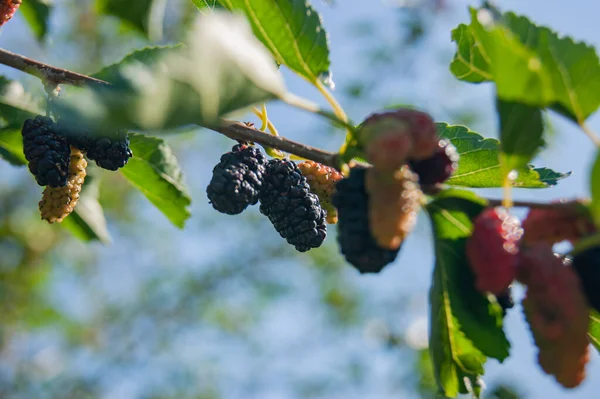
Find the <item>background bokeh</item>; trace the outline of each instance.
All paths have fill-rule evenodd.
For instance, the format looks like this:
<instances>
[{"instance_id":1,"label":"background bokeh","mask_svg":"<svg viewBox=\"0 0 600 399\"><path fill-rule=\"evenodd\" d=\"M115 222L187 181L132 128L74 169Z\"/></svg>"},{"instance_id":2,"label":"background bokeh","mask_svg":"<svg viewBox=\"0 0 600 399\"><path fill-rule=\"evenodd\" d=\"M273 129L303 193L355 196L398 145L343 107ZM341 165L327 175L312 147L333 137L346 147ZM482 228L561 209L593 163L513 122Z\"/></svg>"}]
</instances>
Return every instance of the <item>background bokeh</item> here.
<instances>
[{"instance_id":1,"label":"background bokeh","mask_svg":"<svg viewBox=\"0 0 600 399\"><path fill-rule=\"evenodd\" d=\"M343 399L436 398L427 353L427 297L433 263L429 225L423 216L397 259L379 275L361 276L337 254L334 227L325 246L301 255L285 244L255 206L236 218L216 213L209 205L204 191L217 158L234 143L210 131L197 130L167 137L180 161L193 199L192 214L183 231L175 228L117 173L94 170L112 241L109 245L79 242L62 228L40 222L37 207L41 191L27 171L0 161L0 397L15 399L59 398L148 399L257 399L302 398ZM335 93L354 121L392 104L412 104L431 113L437 121L466 125L485 136L496 136L492 85L471 85L454 80L447 68L454 51L449 30L468 19L466 0L440 0L313 0L329 33ZM91 0L55 0L48 38L40 45L19 14L0 31L0 47L76 71L90 73L151 42L115 18L99 15ZM594 350L586 382L578 390L564 391L536 365L536 351L519 305L507 315L506 327L512 346L511 357L502 364L489 360L485 379L487 398L594 398L600 388L600 358ZM572 171L572 176L550 189L516 191L516 198L542 200L588 196L588 170L594 154L592 145L573 124L553 114L548 119L552 132L549 148L534 162L561 172ZM504 0L497 5L600 48L597 20L600 5L589 1ZM268 114L284 136L335 151L344 136L316 117L273 103ZM158 44L180 40L197 13L190 0L172 0L167 3L164 35ZM290 91L326 105L312 87L286 71L285 78ZM21 81L25 90L40 94L43 89L37 80L0 65L0 74ZM589 126L600 132L600 117L592 117ZM500 197L498 190L480 190L485 196ZM515 289L516 300L523 290Z\"/></svg>"}]
</instances>

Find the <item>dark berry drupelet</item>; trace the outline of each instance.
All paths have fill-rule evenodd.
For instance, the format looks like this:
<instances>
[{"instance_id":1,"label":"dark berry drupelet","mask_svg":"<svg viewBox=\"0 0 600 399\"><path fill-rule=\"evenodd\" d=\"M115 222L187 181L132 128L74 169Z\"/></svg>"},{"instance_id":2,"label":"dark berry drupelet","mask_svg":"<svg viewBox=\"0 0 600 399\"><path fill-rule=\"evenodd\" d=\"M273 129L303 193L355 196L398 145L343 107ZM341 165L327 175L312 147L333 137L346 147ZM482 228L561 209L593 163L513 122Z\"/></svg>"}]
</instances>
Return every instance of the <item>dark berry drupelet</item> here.
<instances>
[{"instance_id":1,"label":"dark berry drupelet","mask_svg":"<svg viewBox=\"0 0 600 399\"><path fill-rule=\"evenodd\" d=\"M446 140L440 140L437 148L433 156L427 159L418 161L411 161L409 164L410 168L418 175L420 184L424 185L441 183L448 179L454 172L458 166L459 155L456 149L452 143Z\"/></svg>"},{"instance_id":2,"label":"dark berry drupelet","mask_svg":"<svg viewBox=\"0 0 600 399\"><path fill-rule=\"evenodd\" d=\"M133 154L129 147L129 139L126 131L120 131L110 137L103 137L97 138L89 148L86 154L88 158L95 161L98 166L108 170L115 171L125 166Z\"/></svg>"},{"instance_id":3,"label":"dark berry drupelet","mask_svg":"<svg viewBox=\"0 0 600 399\"><path fill-rule=\"evenodd\" d=\"M394 261L400 248L391 250L379 247L370 231L369 220L369 200L365 185L366 169L360 168L353 168L349 176L336 184L336 190L332 200L338 211L338 241L342 253L348 262L362 273L378 273L388 264Z\"/></svg>"},{"instance_id":4,"label":"dark berry drupelet","mask_svg":"<svg viewBox=\"0 0 600 399\"><path fill-rule=\"evenodd\" d=\"M68 176L70 156L70 147L65 137L61 135L56 125L51 118L42 116L36 116L35 118L26 120L22 129L23 145L24 154L28 162L29 169L34 176L38 184L42 186L58 187L62 187L66 185Z\"/></svg>"},{"instance_id":5,"label":"dark berry drupelet","mask_svg":"<svg viewBox=\"0 0 600 399\"><path fill-rule=\"evenodd\" d=\"M600 247L595 247L589 249L574 256L572 262L572 266L580 278L586 298L591 307L600 312Z\"/></svg>"},{"instance_id":6,"label":"dark berry drupelet","mask_svg":"<svg viewBox=\"0 0 600 399\"><path fill-rule=\"evenodd\" d=\"M240 214L247 206L257 204L267 160L258 148L246 145L235 145L231 151L222 155L219 162L213 169L213 176L207 188L207 195L213 207L219 212L231 215Z\"/></svg>"},{"instance_id":7,"label":"dark berry drupelet","mask_svg":"<svg viewBox=\"0 0 600 399\"><path fill-rule=\"evenodd\" d=\"M118 131L113 134L100 134L81 126L58 122L62 133L67 137L69 144L83 151L89 159L94 160L99 167L109 170L114 171L125 166L133 155L129 145L129 139L126 131Z\"/></svg>"},{"instance_id":8,"label":"dark berry drupelet","mask_svg":"<svg viewBox=\"0 0 600 399\"><path fill-rule=\"evenodd\" d=\"M281 236L286 239L289 244L294 245L298 251L303 252L319 247L325 240L327 233L326 220L326 211L322 209L318 197L312 193L306 179L296 164L288 160L272 159L268 163L260 197L260 212L267 216Z\"/></svg>"}]
</instances>

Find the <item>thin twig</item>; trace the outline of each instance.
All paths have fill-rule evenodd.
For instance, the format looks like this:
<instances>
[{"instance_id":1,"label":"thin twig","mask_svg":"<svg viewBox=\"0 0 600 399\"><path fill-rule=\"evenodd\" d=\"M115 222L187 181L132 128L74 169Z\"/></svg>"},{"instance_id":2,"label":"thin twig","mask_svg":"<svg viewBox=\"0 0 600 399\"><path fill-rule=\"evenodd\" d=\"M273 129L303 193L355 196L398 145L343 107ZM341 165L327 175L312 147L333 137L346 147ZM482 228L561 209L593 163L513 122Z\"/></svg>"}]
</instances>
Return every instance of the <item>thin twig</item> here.
<instances>
[{"instance_id":1,"label":"thin twig","mask_svg":"<svg viewBox=\"0 0 600 399\"><path fill-rule=\"evenodd\" d=\"M258 143L270 147L284 151L335 168L339 167L337 160L337 154L290 140L279 136L274 136L249 127L239 122L231 121L224 121L222 125L218 126L211 126L210 129L218 132L232 139Z\"/></svg>"},{"instance_id":2,"label":"thin twig","mask_svg":"<svg viewBox=\"0 0 600 399\"><path fill-rule=\"evenodd\" d=\"M247 126L239 122L224 120L220 126L213 126L209 128L232 139L258 143L264 146L273 148L335 168L340 168L338 154L327 151L290 140L280 136L274 136ZM0 63L17 69L41 79L45 85L57 85L62 83L80 86L85 84L92 85L96 84L111 85L107 82L85 75L39 62L0 48ZM340 123L348 128L352 127L349 123L340 121L336 116L321 110L316 105L291 95L286 99L287 103L309 111L318 113L335 122ZM555 208L563 206L569 206L568 203L542 203L523 201L513 201L513 207L542 208ZM596 145L600 145L600 139L583 124L581 126ZM433 196L442 188L424 186L422 191ZM502 199L487 199L489 206L502 206ZM369 165L362 163L353 163L367 168Z\"/></svg>"},{"instance_id":3,"label":"thin twig","mask_svg":"<svg viewBox=\"0 0 600 399\"><path fill-rule=\"evenodd\" d=\"M523 201L516 201L516 200L512 202L512 207L523 208L549 209L553 209L565 207L573 207L572 203L564 202L566 203L556 202L550 202L546 203ZM493 199L487 198L488 204L493 207L498 206L503 206L503 199Z\"/></svg>"},{"instance_id":4,"label":"thin twig","mask_svg":"<svg viewBox=\"0 0 600 399\"><path fill-rule=\"evenodd\" d=\"M41 79L45 83L59 84L64 83L79 86L86 84L93 84L110 85L105 81L64 69L49 65L0 48L0 63L14 68Z\"/></svg>"}]
</instances>

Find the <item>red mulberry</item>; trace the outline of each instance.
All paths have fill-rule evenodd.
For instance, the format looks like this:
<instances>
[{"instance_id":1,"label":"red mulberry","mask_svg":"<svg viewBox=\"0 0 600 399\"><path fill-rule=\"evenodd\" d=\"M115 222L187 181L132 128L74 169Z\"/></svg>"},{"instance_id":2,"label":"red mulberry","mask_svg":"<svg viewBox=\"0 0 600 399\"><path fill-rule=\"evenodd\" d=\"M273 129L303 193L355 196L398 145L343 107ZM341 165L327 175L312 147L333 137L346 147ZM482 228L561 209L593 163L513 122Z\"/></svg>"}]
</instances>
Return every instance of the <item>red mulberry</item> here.
<instances>
[{"instance_id":1,"label":"red mulberry","mask_svg":"<svg viewBox=\"0 0 600 399\"><path fill-rule=\"evenodd\" d=\"M496 295L504 294L516 276L518 259L518 242L522 233L518 219L512 216L502 208L491 208L483 211L475 220L473 234L467 241L466 252L470 266L475 274L476 282L476 287L481 293L490 292Z\"/></svg>"},{"instance_id":2,"label":"red mulberry","mask_svg":"<svg viewBox=\"0 0 600 399\"><path fill-rule=\"evenodd\" d=\"M570 266L564 264L562 260L553 254L551 245L543 243L537 243L522 249L520 256L519 271L519 278L527 287L527 292L523 302L523 307L537 346L539 350L538 361L544 372L554 376L561 385L568 388L577 387L585 378L585 365L589 360L589 341L588 337L589 309L583 293L579 277Z\"/></svg>"},{"instance_id":3,"label":"red mulberry","mask_svg":"<svg viewBox=\"0 0 600 399\"><path fill-rule=\"evenodd\" d=\"M0 26L4 25L4 24L10 20L17 10L21 4L22 0L0 0Z\"/></svg>"},{"instance_id":4,"label":"red mulberry","mask_svg":"<svg viewBox=\"0 0 600 399\"><path fill-rule=\"evenodd\" d=\"M558 207L549 208L545 209L541 208L532 208L523 222L524 235L523 236L523 242L528 244L540 241L552 244L567 240L573 242L596 231L593 221L585 205L577 201L574 201L569 203L565 203Z\"/></svg>"},{"instance_id":5,"label":"red mulberry","mask_svg":"<svg viewBox=\"0 0 600 399\"><path fill-rule=\"evenodd\" d=\"M452 143L446 140L440 140L437 148L433 156L427 159L409 162L410 167L419 177L419 182L423 185L430 185L442 183L448 179L454 172L458 166L459 155L456 149Z\"/></svg>"}]
</instances>

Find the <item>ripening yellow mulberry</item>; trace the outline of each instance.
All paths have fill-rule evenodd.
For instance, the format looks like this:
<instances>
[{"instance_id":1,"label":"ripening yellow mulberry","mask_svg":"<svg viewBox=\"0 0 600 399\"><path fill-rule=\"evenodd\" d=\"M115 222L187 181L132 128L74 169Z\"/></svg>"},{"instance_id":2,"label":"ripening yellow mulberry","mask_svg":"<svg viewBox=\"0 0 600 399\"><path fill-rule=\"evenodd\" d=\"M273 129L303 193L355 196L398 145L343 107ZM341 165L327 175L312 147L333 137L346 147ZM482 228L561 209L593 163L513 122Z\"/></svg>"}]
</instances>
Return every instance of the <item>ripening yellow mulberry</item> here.
<instances>
[{"instance_id":1,"label":"ripening yellow mulberry","mask_svg":"<svg viewBox=\"0 0 600 399\"><path fill-rule=\"evenodd\" d=\"M380 247L388 249L398 249L406 237L412 230L415 224L421 201L422 193L418 184L418 177L405 165L400 169L392 173L384 172L374 168L369 168L366 177L366 189L369 196L369 225L371 233Z\"/></svg>"},{"instance_id":2,"label":"ripening yellow mulberry","mask_svg":"<svg viewBox=\"0 0 600 399\"><path fill-rule=\"evenodd\" d=\"M60 222L72 212L77 204L86 174L87 163L81 151L75 147L71 147L71 151L67 184L63 187L54 188L47 186L43 192L42 199L39 203L39 207L42 219L51 223Z\"/></svg>"},{"instance_id":3,"label":"ripening yellow mulberry","mask_svg":"<svg viewBox=\"0 0 600 399\"><path fill-rule=\"evenodd\" d=\"M336 225L338 217L336 208L332 205L332 197L335 190L335 184L343 178L342 174L333 168L327 166L313 161L306 161L297 165L306 178L312 192L318 196L321 205L327 212L327 223Z\"/></svg>"}]
</instances>

